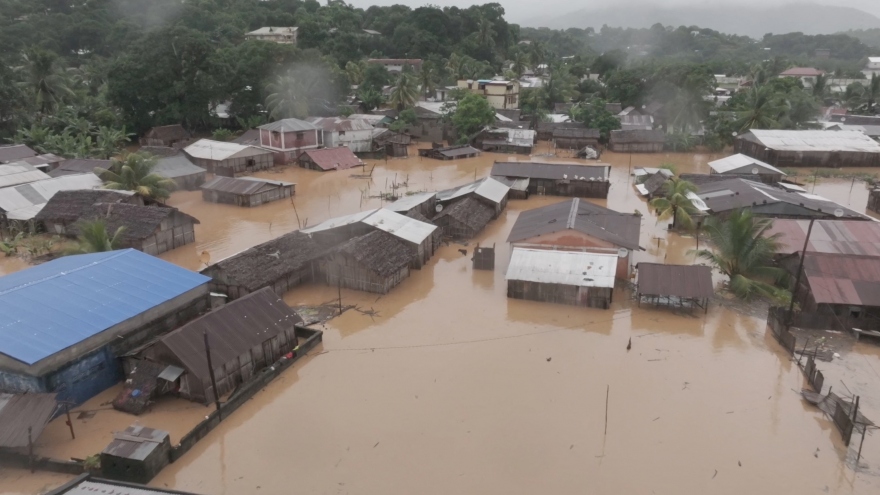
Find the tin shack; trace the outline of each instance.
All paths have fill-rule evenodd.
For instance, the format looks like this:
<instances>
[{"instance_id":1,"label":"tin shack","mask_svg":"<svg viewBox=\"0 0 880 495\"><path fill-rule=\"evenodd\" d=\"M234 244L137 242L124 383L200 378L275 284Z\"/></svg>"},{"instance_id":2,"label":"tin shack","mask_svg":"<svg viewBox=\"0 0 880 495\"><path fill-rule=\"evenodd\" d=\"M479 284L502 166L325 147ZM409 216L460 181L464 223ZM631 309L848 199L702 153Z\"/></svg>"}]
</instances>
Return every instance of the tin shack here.
<instances>
[{"instance_id":1,"label":"tin shack","mask_svg":"<svg viewBox=\"0 0 880 495\"><path fill-rule=\"evenodd\" d=\"M612 302L617 256L613 254L607 254L572 251L562 251L514 247L506 274L507 286L507 294L510 298L605 309L609 308Z\"/></svg>"},{"instance_id":2,"label":"tin shack","mask_svg":"<svg viewBox=\"0 0 880 495\"><path fill-rule=\"evenodd\" d=\"M252 207L292 197L295 193L295 184L281 181L274 181L249 177L232 178L228 177L215 177L201 186L203 200L210 202L230 204L246 207Z\"/></svg>"}]
</instances>

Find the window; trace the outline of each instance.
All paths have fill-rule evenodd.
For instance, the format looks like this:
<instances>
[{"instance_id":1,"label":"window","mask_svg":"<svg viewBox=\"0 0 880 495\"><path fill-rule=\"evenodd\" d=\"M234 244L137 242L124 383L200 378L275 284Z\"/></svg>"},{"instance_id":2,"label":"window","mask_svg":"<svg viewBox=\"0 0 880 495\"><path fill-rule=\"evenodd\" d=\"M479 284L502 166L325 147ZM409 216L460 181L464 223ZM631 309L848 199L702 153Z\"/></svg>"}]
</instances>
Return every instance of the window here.
<instances>
[{"instance_id":1,"label":"window","mask_svg":"<svg viewBox=\"0 0 880 495\"><path fill-rule=\"evenodd\" d=\"M304 139L304 132L297 132L296 134L296 138L297 140L301 140Z\"/></svg>"},{"instance_id":2,"label":"window","mask_svg":"<svg viewBox=\"0 0 880 495\"><path fill-rule=\"evenodd\" d=\"M512 95L507 97L507 103L510 104L516 104L517 102L517 97L516 95Z\"/></svg>"},{"instance_id":3,"label":"window","mask_svg":"<svg viewBox=\"0 0 880 495\"><path fill-rule=\"evenodd\" d=\"M341 137L345 136L345 131L339 131L338 135Z\"/></svg>"}]
</instances>

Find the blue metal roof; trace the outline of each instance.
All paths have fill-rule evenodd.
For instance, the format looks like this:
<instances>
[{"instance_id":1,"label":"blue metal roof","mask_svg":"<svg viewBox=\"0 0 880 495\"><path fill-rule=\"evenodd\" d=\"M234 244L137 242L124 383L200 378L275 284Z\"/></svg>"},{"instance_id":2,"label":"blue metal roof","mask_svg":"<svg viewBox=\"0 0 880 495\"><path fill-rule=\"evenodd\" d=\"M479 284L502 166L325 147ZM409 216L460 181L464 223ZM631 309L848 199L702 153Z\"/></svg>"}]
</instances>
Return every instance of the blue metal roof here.
<instances>
[{"instance_id":1,"label":"blue metal roof","mask_svg":"<svg viewBox=\"0 0 880 495\"><path fill-rule=\"evenodd\" d=\"M33 364L60 351L208 282L209 278L133 249L64 257L0 278L0 352L27 364Z\"/></svg>"}]
</instances>

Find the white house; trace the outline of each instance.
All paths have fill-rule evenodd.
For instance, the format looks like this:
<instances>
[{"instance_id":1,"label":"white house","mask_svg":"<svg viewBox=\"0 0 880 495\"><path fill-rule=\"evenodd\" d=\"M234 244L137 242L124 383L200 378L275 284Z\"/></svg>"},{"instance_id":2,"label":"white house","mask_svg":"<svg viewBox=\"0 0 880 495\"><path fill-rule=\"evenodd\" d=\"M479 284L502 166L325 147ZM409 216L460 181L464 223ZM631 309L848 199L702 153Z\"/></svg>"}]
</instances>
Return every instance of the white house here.
<instances>
[{"instance_id":1,"label":"white house","mask_svg":"<svg viewBox=\"0 0 880 495\"><path fill-rule=\"evenodd\" d=\"M870 79L876 73L880 78L880 57L869 57L868 62L862 72L866 77Z\"/></svg>"},{"instance_id":2,"label":"white house","mask_svg":"<svg viewBox=\"0 0 880 495\"><path fill-rule=\"evenodd\" d=\"M323 136L321 141L325 147L330 148L341 146L346 146L353 152L366 152L371 150L374 126L364 119L351 119L339 117L310 117L306 120L319 129Z\"/></svg>"}]
</instances>

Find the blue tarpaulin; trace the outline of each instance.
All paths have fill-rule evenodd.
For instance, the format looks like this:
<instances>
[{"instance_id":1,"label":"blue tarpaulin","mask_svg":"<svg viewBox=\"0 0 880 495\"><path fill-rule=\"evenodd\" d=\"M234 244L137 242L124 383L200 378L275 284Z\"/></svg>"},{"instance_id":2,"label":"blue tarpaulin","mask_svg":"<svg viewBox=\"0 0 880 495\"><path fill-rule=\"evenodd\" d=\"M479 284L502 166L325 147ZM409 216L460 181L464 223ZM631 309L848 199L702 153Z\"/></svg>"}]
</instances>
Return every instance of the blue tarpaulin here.
<instances>
[{"instance_id":1,"label":"blue tarpaulin","mask_svg":"<svg viewBox=\"0 0 880 495\"><path fill-rule=\"evenodd\" d=\"M27 364L33 364L208 282L209 278L133 249L64 257L0 278L0 352Z\"/></svg>"}]
</instances>

